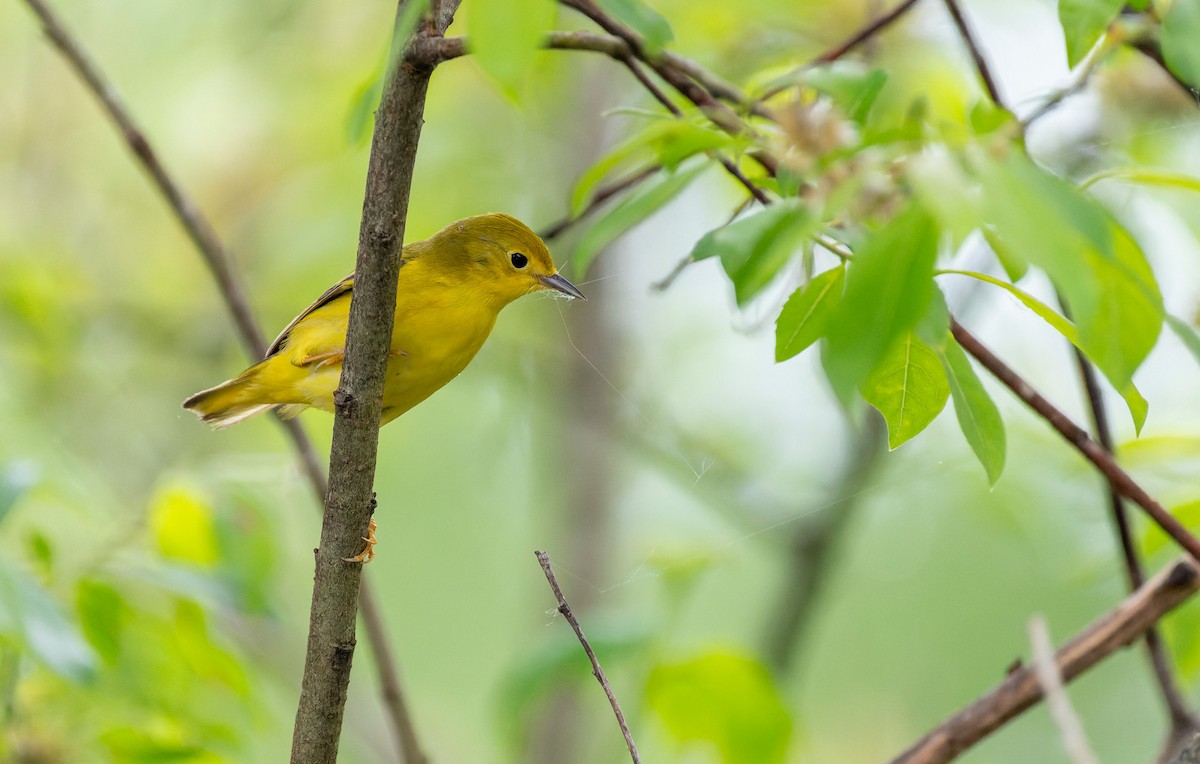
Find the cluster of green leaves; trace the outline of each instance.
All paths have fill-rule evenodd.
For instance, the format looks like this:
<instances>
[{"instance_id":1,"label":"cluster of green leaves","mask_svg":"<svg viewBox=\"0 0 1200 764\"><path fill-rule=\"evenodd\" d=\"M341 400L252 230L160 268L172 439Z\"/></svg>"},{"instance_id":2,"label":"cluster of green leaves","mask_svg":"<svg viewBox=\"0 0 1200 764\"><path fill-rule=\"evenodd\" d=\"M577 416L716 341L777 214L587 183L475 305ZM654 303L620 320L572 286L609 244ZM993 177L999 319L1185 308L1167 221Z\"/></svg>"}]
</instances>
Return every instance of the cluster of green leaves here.
<instances>
[{"instance_id":1,"label":"cluster of green leaves","mask_svg":"<svg viewBox=\"0 0 1200 764\"><path fill-rule=\"evenodd\" d=\"M131 541L92 529L85 535L109 537L112 548L87 551L94 559L79 559L64 543L78 534L50 535L27 517L54 504L54 498L34 480L24 480L20 465L10 465L0 476L0 529L8 546L23 538L21 554L0 555L0 681L5 689L5 736L0 739L0 759L19 755L47 761L92 761L102 751L114 762L218 762L247 751L254 727L262 722L261 699L248 659L210 623L212 612L227 608L249 613L266 614L270 539L266 533L247 533L218 516L207 496L186 482L162 486L147 509L148 533L134 535ZM88 513L67 510L79 527L106 520Z\"/></svg>"},{"instance_id":2,"label":"cluster of green leaves","mask_svg":"<svg viewBox=\"0 0 1200 764\"><path fill-rule=\"evenodd\" d=\"M784 116L777 124L747 119L751 131L735 140L694 118L654 120L584 174L572 205L578 210L619 163L664 167L653 183L624 199L586 233L576 251L576 265L584 269L602 246L664 205L722 157L740 157L741 168L773 196L771 205L746 211L702 237L692 250L691 260L717 259L730 279L739 307L760 298L799 255L805 267L805 281L782 307L776 326L776 359L783 362L819 342L821 361L834 394L847 406L859 397L880 411L887 422L891 449L924 431L952 399L961 430L993 484L1003 472L1006 449L1005 429L996 405L948 328L951 320L938 281L963 276L1006 290L1089 358L1125 400L1139 432L1149 409L1132 378L1157 341L1165 321L1195 353L1200 341L1186 321L1165 314L1161 292L1139 242L1087 189L1098 177L1076 185L1040 166L1025 152L1020 127L1008 113L987 102L976 105L956 125L934 119L923 100L877 108L890 94L887 72L840 61L769 81L766 90L787 92L790 98L771 101ZM1123 5L1065 0L1060 9L1073 62L1093 47ZM993 273L939 267L939 262L984 241L996 259ZM1019 286L1032 267L1048 276L1069 316ZM1191 23L1187 3L1173 3L1162 21L1163 47ZM750 157L756 148L786 157L777 177L767 177ZM1124 179L1188 187L1197 181L1172 174L1134 172ZM1188 71L1190 53L1176 49L1169 61L1177 74Z\"/></svg>"}]
</instances>

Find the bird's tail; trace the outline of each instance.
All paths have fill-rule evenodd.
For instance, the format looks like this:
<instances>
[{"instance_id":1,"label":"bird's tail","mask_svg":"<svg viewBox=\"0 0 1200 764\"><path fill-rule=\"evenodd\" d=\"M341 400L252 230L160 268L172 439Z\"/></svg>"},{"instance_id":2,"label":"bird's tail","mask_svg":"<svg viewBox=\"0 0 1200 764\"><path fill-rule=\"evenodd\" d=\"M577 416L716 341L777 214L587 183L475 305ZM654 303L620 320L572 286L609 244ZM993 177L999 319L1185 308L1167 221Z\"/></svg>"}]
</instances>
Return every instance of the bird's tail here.
<instances>
[{"instance_id":1,"label":"bird's tail","mask_svg":"<svg viewBox=\"0 0 1200 764\"><path fill-rule=\"evenodd\" d=\"M225 428L273 408L279 404L262 402L260 386L256 377L261 368L268 361L264 361L249 368L237 377L214 387L198 392L184 401L183 408L193 411L204 421L216 428Z\"/></svg>"}]
</instances>

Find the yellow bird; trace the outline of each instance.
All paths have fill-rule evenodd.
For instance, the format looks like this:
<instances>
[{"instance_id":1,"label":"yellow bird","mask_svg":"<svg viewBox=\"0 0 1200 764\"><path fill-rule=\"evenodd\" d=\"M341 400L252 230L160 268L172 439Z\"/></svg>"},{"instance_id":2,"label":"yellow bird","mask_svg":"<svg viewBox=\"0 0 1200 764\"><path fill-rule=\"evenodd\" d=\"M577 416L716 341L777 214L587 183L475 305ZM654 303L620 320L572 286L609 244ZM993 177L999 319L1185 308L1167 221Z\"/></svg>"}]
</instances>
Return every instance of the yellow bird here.
<instances>
[{"instance_id":1,"label":"yellow bird","mask_svg":"<svg viewBox=\"0 0 1200 764\"><path fill-rule=\"evenodd\" d=\"M544 242L529 228L511 216L495 213L463 219L444 228L429 239L409 244L403 248L381 421L384 425L418 404L459 374L478 352L488 336L501 309L522 295L550 289L573 298L587 299L575 286L558 274ZM271 344L264 358L233 379L189 397L182 405L216 427L230 426L276 406L288 418L310 406L333 412L333 395L339 383L353 286L353 275L336 284L294 319Z\"/></svg>"}]
</instances>

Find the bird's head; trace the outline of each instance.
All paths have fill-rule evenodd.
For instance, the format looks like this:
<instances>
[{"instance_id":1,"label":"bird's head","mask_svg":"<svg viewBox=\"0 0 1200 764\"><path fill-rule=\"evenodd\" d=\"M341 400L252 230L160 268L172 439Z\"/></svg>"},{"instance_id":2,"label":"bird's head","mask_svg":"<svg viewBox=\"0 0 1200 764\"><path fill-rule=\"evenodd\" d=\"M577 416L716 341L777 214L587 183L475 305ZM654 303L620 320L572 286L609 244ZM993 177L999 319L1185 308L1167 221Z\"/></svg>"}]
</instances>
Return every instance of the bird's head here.
<instances>
[{"instance_id":1,"label":"bird's head","mask_svg":"<svg viewBox=\"0 0 1200 764\"><path fill-rule=\"evenodd\" d=\"M514 217L500 213L492 213L463 219L451 224L425 242L425 250L419 257L437 260L437 267L457 272L468 286L482 292L502 305L530 293L548 290L573 298L586 299L583 293L558 273L546 245L536 233Z\"/></svg>"}]
</instances>

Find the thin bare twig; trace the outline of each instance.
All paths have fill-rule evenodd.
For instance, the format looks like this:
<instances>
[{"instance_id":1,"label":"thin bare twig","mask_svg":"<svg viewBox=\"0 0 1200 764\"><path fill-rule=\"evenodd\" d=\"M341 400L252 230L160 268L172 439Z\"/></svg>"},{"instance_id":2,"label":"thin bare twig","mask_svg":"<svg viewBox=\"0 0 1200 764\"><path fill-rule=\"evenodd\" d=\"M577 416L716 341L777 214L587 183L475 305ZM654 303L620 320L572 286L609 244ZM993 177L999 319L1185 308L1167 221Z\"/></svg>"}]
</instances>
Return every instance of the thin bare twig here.
<instances>
[{"instance_id":1,"label":"thin bare twig","mask_svg":"<svg viewBox=\"0 0 1200 764\"><path fill-rule=\"evenodd\" d=\"M238 337L252 359L262 358L266 348L266 338L251 309L224 247L207 219L165 168L151 144L135 121L117 92L85 50L43 0L25 0L39 20L45 33L97 99L136 159L144 168L193 242L216 281L219 292L233 318ZM375 655L386 715L397 738L406 764L423 764L426 759L420 748L382 625L377 604L364 585L361 604L368 638ZM299 457L303 471L318 503L324 502L326 479L311 441L297 420L279 420Z\"/></svg>"},{"instance_id":2,"label":"thin bare twig","mask_svg":"<svg viewBox=\"0 0 1200 764\"><path fill-rule=\"evenodd\" d=\"M886 28L906 13L916 4L919 0L905 0L892 10L865 25L841 43L827 50L813 59L811 64L819 64L830 63L839 59Z\"/></svg>"},{"instance_id":3,"label":"thin bare twig","mask_svg":"<svg viewBox=\"0 0 1200 764\"><path fill-rule=\"evenodd\" d=\"M1122 647L1136 639L1149 627L1200 589L1200 569L1194 559L1184 558L1165 569L1124 600L1114 609L1093 623L1055 653L1055 664L1064 682L1069 682ZM1011 672L996 688L944 721L894 760L890 764L944 764L953 760L983 738L1038 702L1044 694L1032 668L1021 667Z\"/></svg>"},{"instance_id":4,"label":"thin bare twig","mask_svg":"<svg viewBox=\"0 0 1200 764\"><path fill-rule=\"evenodd\" d=\"M554 575L548 554L543 551L535 551L535 554L558 603L558 612L562 614L574 631L592 666L592 672L604 690L619 725L634 764L640 764L640 758L630 730L610 684L590 644L583 633L580 623L573 613Z\"/></svg>"},{"instance_id":5,"label":"thin bare twig","mask_svg":"<svg viewBox=\"0 0 1200 764\"><path fill-rule=\"evenodd\" d=\"M1200 559L1200 541L1114 461L1111 455L1089 437L1087 433L1039 393L1025 380L981 343L960 324L951 319L951 332L964 350L974 357L993 375L1050 424L1106 477L1114 489L1137 504L1184 549L1195 558Z\"/></svg>"},{"instance_id":6,"label":"thin bare twig","mask_svg":"<svg viewBox=\"0 0 1200 764\"><path fill-rule=\"evenodd\" d=\"M943 0L961 37L966 45L991 99L995 104L1011 113L1001 96L995 79L978 43L965 18L956 0Z\"/></svg>"},{"instance_id":7,"label":"thin bare twig","mask_svg":"<svg viewBox=\"0 0 1200 764\"><path fill-rule=\"evenodd\" d=\"M1064 746L1073 764L1098 764L1098 760L1087 740L1081 721L1072 706L1065 690L1062 677L1055 659L1052 641L1045 618L1036 614L1026 626L1030 642L1032 667L1040 685L1052 718L1060 733Z\"/></svg>"}]
</instances>

